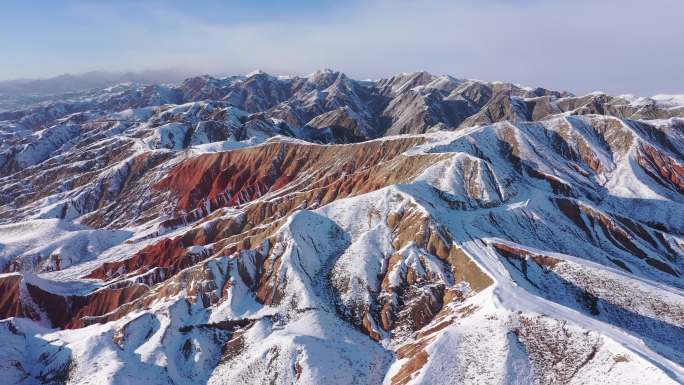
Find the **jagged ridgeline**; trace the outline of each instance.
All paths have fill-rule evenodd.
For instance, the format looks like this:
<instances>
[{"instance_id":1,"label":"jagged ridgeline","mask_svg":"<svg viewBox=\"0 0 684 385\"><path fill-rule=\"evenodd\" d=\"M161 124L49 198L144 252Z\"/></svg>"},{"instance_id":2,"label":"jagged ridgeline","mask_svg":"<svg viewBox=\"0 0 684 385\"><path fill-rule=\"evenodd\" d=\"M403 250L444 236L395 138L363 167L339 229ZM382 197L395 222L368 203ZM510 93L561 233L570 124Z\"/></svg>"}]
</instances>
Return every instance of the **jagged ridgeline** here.
<instances>
[{"instance_id":1,"label":"jagged ridgeline","mask_svg":"<svg viewBox=\"0 0 684 385\"><path fill-rule=\"evenodd\" d=\"M176 85L123 85L52 96L0 113L0 376L9 384L632 384L676 384L684 382L684 100L679 96L634 97L568 93L419 73L403 74L375 81L359 81L326 69L304 77L276 77L261 72L227 78L195 77Z\"/></svg>"}]
</instances>

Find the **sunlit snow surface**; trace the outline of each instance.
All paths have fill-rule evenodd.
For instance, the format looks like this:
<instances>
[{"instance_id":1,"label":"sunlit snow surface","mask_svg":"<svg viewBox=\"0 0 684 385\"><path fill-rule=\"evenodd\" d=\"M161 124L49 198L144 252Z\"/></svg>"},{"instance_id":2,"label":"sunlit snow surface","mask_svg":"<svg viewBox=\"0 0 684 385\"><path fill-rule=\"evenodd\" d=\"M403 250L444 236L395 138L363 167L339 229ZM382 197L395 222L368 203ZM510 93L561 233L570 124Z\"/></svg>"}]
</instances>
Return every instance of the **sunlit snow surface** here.
<instances>
[{"instance_id":1,"label":"sunlit snow surface","mask_svg":"<svg viewBox=\"0 0 684 385\"><path fill-rule=\"evenodd\" d=\"M684 198L665 184L657 183L639 164L637 147L655 140L635 122L604 116L561 113L539 122L502 122L412 136L424 142L405 151L400 157L442 156L407 181L319 206L301 207L275 226L272 246L261 243L228 255L214 254L200 266L188 267L169 280L178 291L162 296L114 321L71 330L50 329L47 323L18 318L0 321L0 382L25 385L42 384L392 384L412 358L401 358L398 352L417 343L427 358L403 383L417 384L508 384L561 383L560 376L569 384L684 384L684 315L684 286L680 275L667 273L615 246L613 236L583 216L589 235L559 209L551 182L565 187L586 212L624 217L646 223L658 219L647 232L664 236L662 242L633 241L645 253L681 273L684 241L679 232L663 233L655 228L684 229ZM6 278L23 274L23 282L61 296L77 296L103 289L104 281L82 278L104 263L123 261L146 247L208 225L203 219L165 228L161 223L171 217L168 210L151 219L119 228L106 222L97 227L82 224L88 213L103 207L88 194L120 192L131 182L127 176L138 156L151 154L169 159L156 165L149 184L154 184L178 163L197 157L273 144L314 145L274 129L284 121L269 118L245 128L249 112L219 103L195 102L176 104L173 88L158 85L151 103L166 107L136 107L105 115L101 132L65 121L43 129L31 131L31 115L2 129L30 143L18 147L17 163L24 169L58 159L82 138L126 143L125 159L97 173L89 184L58 184L24 209L22 220L0 225L0 265ZM392 335L371 322L380 335L375 342L355 322L349 308L369 305L383 288L384 274L388 288L401 288L409 270L450 284L465 294L464 300L445 304L445 318L431 320L420 332ZM449 233L455 245L494 281L493 285L475 293L468 282L457 282L441 259L411 242L394 249L395 230L387 218L407 212L428 219ZM281 266L275 273L282 297L277 304L261 304L243 277L258 275L257 250ZM449 92L470 83L443 75L416 86L414 74L402 74L387 88L391 93ZM494 244L506 245L557 260L553 270L501 257ZM347 96L348 81L339 77L324 89L307 91L303 104L317 106L336 95ZM680 118L649 121L664 132L673 148L662 152L674 155L684 144ZM684 106L684 97L660 95L643 99L623 94L624 104L677 109ZM589 287L604 311L593 315L582 308L580 287ZM583 148L602 169L594 172L578 154L559 154L558 137L564 138L562 150ZM214 212L213 220L237 219L253 201ZM198 287L221 300L205 307L198 298L188 301ZM206 122L216 118L229 134L220 141ZM306 78L314 82L336 74L331 71L319 71ZM516 143L517 166L501 143ZM199 255L216 245L194 245L185 250ZM390 136L370 141L379 146L402 137ZM629 261L629 272L613 262L615 258ZM100 95L79 101L85 104L107 99ZM124 86L106 90L110 95L130 90ZM228 321L245 322L237 327L218 327ZM15 189L39 187L15 182ZM613 124L609 135L597 128ZM411 121L411 114L398 116L398 121ZM389 267L390 258L396 255L400 263ZM236 79L215 80L222 87ZM85 159L73 167L91 167ZM131 201L137 211L146 202ZM549 180L531 174L530 169L547 176ZM261 71L245 77L267 76ZM660 249L670 247L667 259ZM151 290L167 290L160 283ZM360 121L364 114L349 114ZM254 202L268 200L268 193ZM192 279L180 280L183 272Z\"/></svg>"}]
</instances>

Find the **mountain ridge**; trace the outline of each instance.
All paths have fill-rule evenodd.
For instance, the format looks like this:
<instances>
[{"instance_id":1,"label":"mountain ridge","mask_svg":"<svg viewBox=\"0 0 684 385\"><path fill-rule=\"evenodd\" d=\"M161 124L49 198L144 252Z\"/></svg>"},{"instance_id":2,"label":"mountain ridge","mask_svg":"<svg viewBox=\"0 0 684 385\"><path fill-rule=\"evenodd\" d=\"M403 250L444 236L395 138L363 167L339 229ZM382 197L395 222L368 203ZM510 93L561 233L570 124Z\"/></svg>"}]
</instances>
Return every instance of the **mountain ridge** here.
<instances>
[{"instance_id":1,"label":"mountain ridge","mask_svg":"<svg viewBox=\"0 0 684 385\"><path fill-rule=\"evenodd\" d=\"M596 384L675 384L684 382L684 218L684 109L676 97L640 98L599 94L575 96L563 92L465 80L419 72L372 81L357 81L333 70L320 70L306 77L275 77L259 71L246 76L188 78L178 85L119 85L0 113L0 288L1 374L17 384L141 383L145 384L238 383L432 384L475 383Z\"/></svg>"}]
</instances>

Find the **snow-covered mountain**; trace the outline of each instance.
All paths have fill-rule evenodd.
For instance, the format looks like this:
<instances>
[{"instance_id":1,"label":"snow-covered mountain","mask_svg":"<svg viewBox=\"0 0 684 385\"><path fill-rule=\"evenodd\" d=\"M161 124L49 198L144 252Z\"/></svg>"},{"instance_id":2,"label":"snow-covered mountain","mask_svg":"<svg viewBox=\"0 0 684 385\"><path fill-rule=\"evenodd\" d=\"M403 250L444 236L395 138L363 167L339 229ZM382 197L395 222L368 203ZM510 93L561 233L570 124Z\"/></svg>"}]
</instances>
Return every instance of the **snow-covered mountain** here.
<instances>
[{"instance_id":1,"label":"snow-covered mountain","mask_svg":"<svg viewBox=\"0 0 684 385\"><path fill-rule=\"evenodd\" d=\"M37 97L46 97L67 93L77 93L85 89L106 87L120 83L130 82L148 84L183 81L188 74L180 70L146 70L148 71L122 73L99 71L94 71L76 75L66 74L44 79L21 79L0 81L0 95L7 95L8 99L32 96Z\"/></svg>"},{"instance_id":2,"label":"snow-covered mountain","mask_svg":"<svg viewBox=\"0 0 684 385\"><path fill-rule=\"evenodd\" d=\"M417 73L361 82L329 69L303 77L274 76L258 71L245 76L190 78L177 85L120 85L57 96L0 113L0 375L9 384L669 384L684 383L684 99L677 96L586 95Z\"/></svg>"}]
</instances>

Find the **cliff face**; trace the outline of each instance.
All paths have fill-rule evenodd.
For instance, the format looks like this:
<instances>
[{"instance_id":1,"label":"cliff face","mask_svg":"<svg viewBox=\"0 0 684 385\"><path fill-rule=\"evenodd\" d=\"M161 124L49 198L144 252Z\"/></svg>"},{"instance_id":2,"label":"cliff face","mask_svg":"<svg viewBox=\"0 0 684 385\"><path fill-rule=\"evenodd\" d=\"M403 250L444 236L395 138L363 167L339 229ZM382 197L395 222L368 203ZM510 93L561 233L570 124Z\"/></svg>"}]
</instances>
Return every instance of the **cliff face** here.
<instances>
[{"instance_id":1,"label":"cliff face","mask_svg":"<svg viewBox=\"0 0 684 385\"><path fill-rule=\"evenodd\" d=\"M212 100L103 113L81 112L31 135L32 140L5 151L0 234L0 373L15 384L147 383L458 384L507 383L569 384L592 383L637 383L674 384L684 381L684 280L684 124L679 118L634 120L621 116L629 108L606 96L574 97L558 92L435 77L426 73L401 75L369 85L324 70L306 79L281 81L264 74L228 79L197 78L186 81L175 97ZM348 144L322 144L274 134L276 129L294 136L325 128L328 123L351 135L383 132L413 133ZM448 122L462 128L425 133L418 122ZM311 114L325 114L307 126L294 127L289 123ZM158 100L160 89L149 89L130 101ZM287 128L271 119L289 112ZM409 106L431 104L416 116ZM293 95L310 95L302 104L293 103Z\"/></svg>"}]
</instances>

